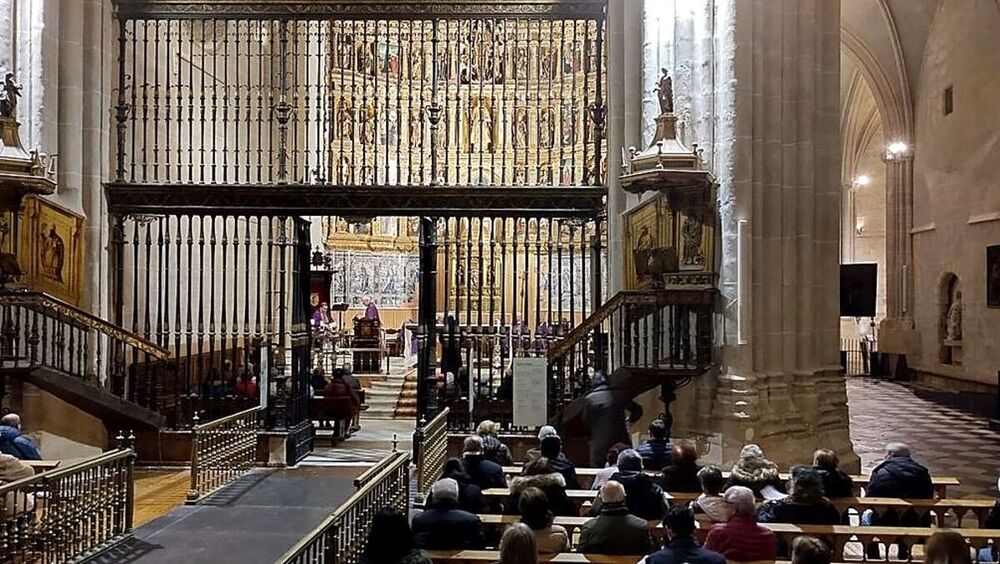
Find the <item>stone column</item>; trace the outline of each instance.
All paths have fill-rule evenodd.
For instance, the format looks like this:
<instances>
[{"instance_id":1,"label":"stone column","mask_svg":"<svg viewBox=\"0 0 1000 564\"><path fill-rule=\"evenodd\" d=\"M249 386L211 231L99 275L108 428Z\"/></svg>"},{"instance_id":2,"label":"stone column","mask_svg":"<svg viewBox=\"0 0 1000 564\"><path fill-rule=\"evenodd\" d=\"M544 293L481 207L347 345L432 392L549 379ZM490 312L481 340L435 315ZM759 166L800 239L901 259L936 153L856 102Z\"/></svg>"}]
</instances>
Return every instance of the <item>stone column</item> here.
<instances>
[{"instance_id":1,"label":"stone column","mask_svg":"<svg viewBox=\"0 0 1000 564\"><path fill-rule=\"evenodd\" d=\"M58 136L58 152L59 156L57 201L75 211L82 211L82 175L84 144L82 133L83 125L83 87L85 63L84 37L86 24L85 18L87 2L83 0L60 3L58 69L59 73ZM98 67L87 67L91 73L99 77Z\"/></svg>"},{"instance_id":2,"label":"stone column","mask_svg":"<svg viewBox=\"0 0 1000 564\"><path fill-rule=\"evenodd\" d=\"M107 38L105 31L107 22L104 3L100 0L80 0L83 10L83 46L81 50L84 68L92 70L83 74L76 100L69 104L75 108L79 103L81 132L67 132L68 141L63 142L60 134L60 147L76 142L80 147L74 158L79 158L79 174L81 193L77 195L86 218L84 232L84 261L89 267L84 269L84 308L98 315L106 315L105 300L109 287L107 283L106 235L108 227L102 187L109 167L108 148L109 82L100 70L104 68ZM69 102L66 97L62 97L61 102ZM60 133L64 131L61 120Z\"/></svg>"},{"instance_id":3,"label":"stone column","mask_svg":"<svg viewBox=\"0 0 1000 564\"><path fill-rule=\"evenodd\" d=\"M608 233L608 279L607 298L623 289L624 267L622 254L614 251L623 248L623 226L621 215L625 210L626 196L619 181L619 172L621 168L621 149L624 145L624 68L626 63L624 54L625 48L625 13L628 8L629 0L608 0L606 27L608 104L607 123L607 162L608 176L607 181L609 192L607 197Z\"/></svg>"},{"instance_id":4,"label":"stone column","mask_svg":"<svg viewBox=\"0 0 1000 564\"><path fill-rule=\"evenodd\" d=\"M909 355L916 355L919 351L919 334L915 330L913 318L913 263L912 232L913 226L912 203L913 181L913 155L908 149L904 153L885 158L886 173L886 316L879 328L879 352Z\"/></svg>"},{"instance_id":5,"label":"stone column","mask_svg":"<svg viewBox=\"0 0 1000 564\"><path fill-rule=\"evenodd\" d=\"M838 365L839 320L840 160L839 104L840 4L838 0L729 0L720 3L715 18L718 50L714 64L718 88L715 119L722 121L717 128L715 169L718 175L723 258L720 270L721 303L726 305L717 334L721 336L721 370L715 382L705 379L682 393L681 433L716 441L715 458L732 462L743 443L756 442L780 465L800 461L818 447L834 448L848 465L856 464L849 439L845 384ZM749 246L748 261L737 257L739 223L746 220L743 244ZM740 304L736 276L749 278ZM742 316L742 339L737 339L736 327Z\"/></svg>"}]
</instances>

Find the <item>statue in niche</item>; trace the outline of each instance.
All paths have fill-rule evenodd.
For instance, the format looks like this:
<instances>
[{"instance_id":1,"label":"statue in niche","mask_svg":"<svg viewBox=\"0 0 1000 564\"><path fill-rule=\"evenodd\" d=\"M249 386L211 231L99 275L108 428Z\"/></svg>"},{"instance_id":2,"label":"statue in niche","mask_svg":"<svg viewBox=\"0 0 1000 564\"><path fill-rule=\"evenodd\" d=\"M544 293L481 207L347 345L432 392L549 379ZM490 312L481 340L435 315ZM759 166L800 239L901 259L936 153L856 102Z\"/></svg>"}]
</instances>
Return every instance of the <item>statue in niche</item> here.
<instances>
[{"instance_id":1,"label":"statue in niche","mask_svg":"<svg viewBox=\"0 0 1000 564\"><path fill-rule=\"evenodd\" d=\"M353 141L353 121L354 109L348 106L345 99L341 98L340 109L338 113L338 128L341 139L347 141Z\"/></svg>"},{"instance_id":2,"label":"statue in niche","mask_svg":"<svg viewBox=\"0 0 1000 564\"><path fill-rule=\"evenodd\" d=\"M407 236L411 238L415 238L419 237L420 227L420 221L418 217L411 217L407 219Z\"/></svg>"},{"instance_id":3,"label":"statue in niche","mask_svg":"<svg viewBox=\"0 0 1000 564\"><path fill-rule=\"evenodd\" d=\"M512 140L512 145L515 147L519 147L527 142L528 130L528 119L526 109L522 108L516 110L514 122L513 124L514 128Z\"/></svg>"},{"instance_id":4,"label":"statue in niche","mask_svg":"<svg viewBox=\"0 0 1000 564\"><path fill-rule=\"evenodd\" d=\"M349 224L345 218L341 217L337 217L335 227L335 232L340 233L348 233L350 229Z\"/></svg>"},{"instance_id":5,"label":"statue in niche","mask_svg":"<svg viewBox=\"0 0 1000 564\"><path fill-rule=\"evenodd\" d=\"M574 111L572 105L567 104L562 107L562 113L561 134L560 138L562 146L571 146L575 142L576 116Z\"/></svg>"},{"instance_id":6,"label":"statue in niche","mask_svg":"<svg viewBox=\"0 0 1000 564\"><path fill-rule=\"evenodd\" d=\"M353 56L352 58L354 41L353 36L354 35L348 34L342 37L339 47L339 65L341 69L348 70L352 69Z\"/></svg>"},{"instance_id":7,"label":"statue in niche","mask_svg":"<svg viewBox=\"0 0 1000 564\"><path fill-rule=\"evenodd\" d=\"M345 155L341 157L339 165L339 182L342 184L349 182L351 180L352 162L349 155Z\"/></svg>"},{"instance_id":8,"label":"statue in niche","mask_svg":"<svg viewBox=\"0 0 1000 564\"><path fill-rule=\"evenodd\" d=\"M5 75L0 98L0 117L16 119L16 110L18 103L18 99L21 95L22 86L16 83L12 72L7 72Z\"/></svg>"},{"instance_id":9,"label":"statue in niche","mask_svg":"<svg viewBox=\"0 0 1000 564\"><path fill-rule=\"evenodd\" d=\"M529 59L528 54L528 49L525 47L517 47L514 67L516 72L516 78L523 80L528 78L528 63Z\"/></svg>"},{"instance_id":10,"label":"statue in niche","mask_svg":"<svg viewBox=\"0 0 1000 564\"><path fill-rule=\"evenodd\" d=\"M672 80L666 69L661 68L662 75L658 83L657 89L661 114L672 113L674 110Z\"/></svg>"},{"instance_id":11,"label":"statue in niche","mask_svg":"<svg viewBox=\"0 0 1000 564\"><path fill-rule=\"evenodd\" d=\"M361 143L364 145L373 145L376 141L376 121L375 110L373 106L369 104L365 107L361 132Z\"/></svg>"},{"instance_id":12,"label":"statue in niche","mask_svg":"<svg viewBox=\"0 0 1000 564\"><path fill-rule=\"evenodd\" d=\"M953 341L962 341L962 295L961 291L956 291L953 302L948 309L945 320L946 332L946 340Z\"/></svg>"},{"instance_id":13,"label":"statue in niche","mask_svg":"<svg viewBox=\"0 0 1000 564\"><path fill-rule=\"evenodd\" d=\"M422 147L422 137L421 132L423 117L422 109L412 109L410 115L408 132L409 140L409 145L412 147Z\"/></svg>"},{"instance_id":14,"label":"statue in niche","mask_svg":"<svg viewBox=\"0 0 1000 564\"><path fill-rule=\"evenodd\" d=\"M544 148L550 148L554 147L555 129L553 110L549 108L542 110L539 122L539 145Z\"/></svg>"},{"instance_id":15,"label":"statue in niche","mask_svg":"<svg viewBox=\"0 0 1000 564\"><path fill-rule=\"evenodd\" d=\"M493 152L493 123L492 110L486 105L485 101L480 100L476 113L476 121L477 127L473 130L469 145L471 153L477 151Z\"/></svg>"},{"instance_id":16,"label":"statue in niche","mask_svg":"<svg viewBox=\"0 0 1000 564\"><path fill-rule=\"evenodd\" d=\"M374 181L374 168L370 165L366 165L362 167L361 174L361 184L366 185L371 185Z\"/></svg>"},{"instance_id":17,"label":"statue in niche","mask_svg":"<svg viewBox=\"0 0 1000 564\"><path fill-rule=\"evenodd\" d=\"M552 53L550 49L546 48L540 49L539 66L539 74L541 79L546 80L551 79L553 75L552 68Z\"/></svg>"},{"instance_id":18,"label":"statue in niche","mask_svg":"<svg viewBox=\"0 0 1000 564\"><path fill-rule=\"evenodd\" d=\"M681 232L683 241L684 265L691 266L701 266L704 262L704 256L702 245L703 223L695 218L689 216L684 219Z\"/></svg>"}]
</instances>

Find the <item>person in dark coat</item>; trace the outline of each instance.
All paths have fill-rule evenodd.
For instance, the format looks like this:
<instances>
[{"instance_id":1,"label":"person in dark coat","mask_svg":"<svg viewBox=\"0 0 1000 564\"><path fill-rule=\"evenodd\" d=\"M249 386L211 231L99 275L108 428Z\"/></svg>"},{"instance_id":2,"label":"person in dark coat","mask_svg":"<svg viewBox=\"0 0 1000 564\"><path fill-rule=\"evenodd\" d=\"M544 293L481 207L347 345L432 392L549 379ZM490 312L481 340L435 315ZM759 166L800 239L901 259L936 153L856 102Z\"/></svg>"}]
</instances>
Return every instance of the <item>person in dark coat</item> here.
<instances>
[{"instance_id":1,"label":"person in dark coat","mask_svg":"<svg viewBox=\"0 0 1000 564\"><path fill-rule=\"evenodd\" d=\"M702 485L698 477L698 473L701 468L697 463L697 451L691 442L682 440L677 442L673 447L670 464L663 468L660 484L664 491L671 493L701 493Z\"/></svg>"},{"instance_id":2,"label":"person in dark coat","mask_svg":"<svg viewBox=\"0 0 1000 564\"><path fill-rule=\"evenodd\" d=\"M826 449L821 449L814 452L813 468L819 472L823 482L824 491L827 498L834 498L853 497L854 492L852 477L839 468L839 459L834 451Z\"/></svg>"},{"instance_id":3,"label":"person in dark coat","mask_svg":"<svg viewBox=\"0 0 1000 564\"><path fill-rule=\"evenodd\" d=\"M385 507L377 512L373 517L368 535L368 541L361 559L361 564L432 564L431 559L416 546L406 515L392 507Z\"/></svg>"},{"instance_id":4,"label":"person in dark coat","mask_svg":"<svg viewBox=\"0 0 1000 564\"><path fill-rule=\"evenodd\" d=\"M654 470L659 470L664 468L670 464L673 447L668 438L668 431L665 422L661 419L655 419L650 424L648 429L649 433L649 439L637 446L635 450L642 456L644 468Z\"/></svg>"},{"instance_id":5,"label":"person in dark coat","mask_svg":"<svg viewBox=\"0 0 1000 564\"><path fill-rule=\"evenodd\" d=\"M691 510L685 507L673 507L667 514L663 521L665 532L665 541L663 549L647 557L646 564L725 564L726 560L721 554L702 548L694 538L695 524L695 518Z\"/></svg>"},{"instance_id":6,"label":"person in dark coat","mask_svg":"<svg viewBox=\"0 0 1000 564\"><path fill-rule=\"evenodd\" d=\"M757 521L761 523L784 523L800 525L841 525L842 517L834 505L824 496L822 478L816 470L806 466L797 466L792 468L792 476L789 486L789 496L783 499L766 502L757 511ZM788 545L779 539L778 557L788 556ZM824 539L828 542L832 545L832 539Z\"/></svg>"},{"instance_id":7,"label":"person in dark coat","mask_svg":"<svg viewBox=\"0 0 1000 564\"><path fill-rule=\"evenodd\" d=\"M565 454L561 450L561 438L557 435L552 435L541 440L540 447L540 453L543 457L548 458L553 470L562 474L565 479L568 488L573 489L580 488L579 482L574 464L566 458Z\"/></svg>"},{"instance_id":8,"label":"person in dark coat","mask_svg":"<svg viewBox=\"0 0 1000 564\"><path fill-rule=\"evenodd\" d=\"M891 497L909 499L933 499L935 495L933 484L928 469L912 459L910 447L903 443L894 442L887 445L885 459L873 469L865 493L866 497ZM901 526L908 527L929 525L931 517L928 513L922 518L911 509L900 514L890 508L880 515L870 511L864 512L861 517L861 524L867 526ZM878 544L872 542L868 547L869 558L878 556L879 550ZM898 544L899 558L905 559L910 555L906 545Z\"/></svg>"},{"instance_id":9,"label":"person in dark coat","mask_svg":"<svg viewBox=\"0 0 1000 564\"><path fill-rule=\"evenodd\" d=\"M327 398L340 398L344 397L349 398L354 412L357 412L360 408L360 398L356 391L343 379L343 371L339 369L332 370L332 376L329 382L323 390L323 396Z\"/></svg>"},{"instance_id":10,"label":"person in dark coat","mask_svg":"<svg viewBox=\"0 0 1000 564\"><path fill-rule=\"evenodd\" d=\"M353 373L353 365L350 363L344 363L342 367L344 381L354 389L359 392L362 388L361 382L359 380Z\"/></svg>"},{"instance_id":11,"label":"person in dark coat","mask_svg":"<svg viewBox=\"0 0 1000 564\"><path fill-rule=\"evenodd\" d=\"M322 368L315 368L312 372L310 382L315 394L320 395L322 394L328 383Z\"/></svg>"},{"instance_id":12,"label":"person in dark coat","mask_svg":"<svg viewBox=\"0 0 1000 564\"><path fill-rule=\"evenodd\" d=\"M457 458L450 458L445 463L441 479L448 478L455 480L458 485L459 491L458 504L460 509L476 514L485 512L487 508L481 490L476 484L472 483L471 479L465 471L463 461ZM434 501L429 493L426 503L429 505L434 503Z\"/></svg>"},{"instance_id":13,"label":"person in dark coat","mask_svg":"<svg viewBox=\"0 0 1000 564\"><path fill-rule=\"evenodd\" d=\"M609 480L619 483L624 487L626 494L626 505L630 513L647 521L663 519L668 507L663 491L653 478L643 472L641 457L634 449L627 449L620 454L618 460L618 471ZM600 495L594 502L592 509L592 514L598 514L601 509L601 500Z\"/></svg>"},{"instance_id":14,"label":"person in dark coat","mask_svg":"<svg viewBox=\"0 0 1000 564\"><path fill-rule=\"evenodd\" d=\"M626 493L621 483L612 480L605 483L600 490L601 509L598 516L585 522L581 527L578 551L584 553L619 555L635 555L646 554L655 548L650 534L648 522L630 513L626 505Z\"/></svg>"},{"instance_id":15,"label":"person in dark coat","mask_svg":"<svg viewBox=\"0 0 1000 564\"><path fill-rule=\"evenodd\" d=\"M540 444L546 437L551 436L558 435L557 431L553 426L545 425L539 428L537 436L539 443L539 447L530 449L526 453L524 463L526 464L541 457Z\"/></svg>"},{"instance_id":16,"label":"person in dark coat","mask_svg":"<svg viewBox=\"0 0 1000 564\"><path fill-rule=\"evenodd\" d=\"M538 488L546 495L552 512L558 516L579 516L579 511L577 507L568 497L566 493L566 483L563 475L557 472L552 467L548 458L542 457L526 465L524 469L524 474L513 478L509 486L510 495L503 503L503 513L511 515L519 514L519 504L521 494L530 487Z\"/></svg>"},{"instance_id":17,"label":"person in dark coat","mask_svg":"<svg viewBox=\"0 0 1000 564\"><path fill-rule=\"evenodd\" d=\"M483 454L483 443L481 437L474 435L466 438L463 444L463 460L466 472L473 483L483 490L491 488L503 488L507 486L501 466L486 459Z\"/></svg>"},{"instance_id":18,"label":"person in dark coat","mask_svg":"<svg viewBox=\"0 0 1000 564\"><path fill-rule=\"evenodd\" d=\"M451 373L457 375L462 365L461 351L459 344L459 332L457 320L454 316L448 315L445 321L445 331L442 336L441 374ZM460 384L464 386L468 384Z\"/></svg>"},{"instance_id":19,"label":"person in dark coat","mask_svg":"<svg viewBox=\"0 0 1000 564\"><path fill-rule=\"evenodd\" d=\"M13 456L21 460L41 460L41 455L37 447L31 438L21 433L21 421L20 416L14 413L9 413L0 420L0 452Z\"/></svg>"},{"instance_id":20,"label":"person in dark coat","mask_svg":"<svg viewBox=\"0 0 1000 564\"><path fill-rule=\"evenodd\" d=\"M590 457L589 466L594 467L601 467L608 450L617 443L632 444L626 421L626 411L630 425L642 417L643 410L633 399L632 394L627 390L613 387L607 382L604 373L597 371L593 379L594 385L589 393L585 396L584 419L590 425Z\"/></svg>"},{"instance_id":21,"label":"person in dark coat","mask_svg":"<svg viewBox=\"0 0 1000 564\"><path fill-rule=\"evenodd\" d=\"M431 496L435 501L412 519L412 526L416 547L427 550L442 550L483 549L486 543L481 528L481 521L476 515L459 509L459 490L457 482L449 477L434 482L431 489Z\"/></svg>"}]
</instances>

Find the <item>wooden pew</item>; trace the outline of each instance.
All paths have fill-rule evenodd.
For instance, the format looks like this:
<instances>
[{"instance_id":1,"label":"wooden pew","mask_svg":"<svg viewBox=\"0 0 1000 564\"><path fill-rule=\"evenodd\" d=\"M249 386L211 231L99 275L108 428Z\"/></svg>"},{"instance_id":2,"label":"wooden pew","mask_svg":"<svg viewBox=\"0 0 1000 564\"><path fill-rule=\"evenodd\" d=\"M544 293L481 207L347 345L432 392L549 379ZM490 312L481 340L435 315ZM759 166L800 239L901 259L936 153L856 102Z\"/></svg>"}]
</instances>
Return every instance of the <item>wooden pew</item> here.
<instances>
[{"instance_id":1,"label":"wooden pew","mask_svg":"<svg viewBox=\"0 0 1000 564\"><path fill-rule=\"evenodd\" d=\"M937 496L943 498L947 496L947 487L952 486L957 486L961 484L957 478L944 476L932 476L932 482ZM602 469L578 467L576 472L579 479L581 488L590 488L597 473ZM851 475L856 495L860 495L863 488L867 486L869 476L863 475ZM519 465L503 467L505 477L509 480L515 476L519 476L523 468ZM779 475L784 482L790 479L790 473L783 473ZM647 471L646 473L656 478L662 474L658 471ZM723 471L724 478L728 479L729 471Z\"/></svg>"},{"instance_id":2,"label":"wooden pew","mask_svg":"<svg viewBox=\"0 0 1000 564\"><path fill-rule=\"evenodd\" d=\"M462 550L458 551L426 551L434 563L465 564L476 564L485 562L492 563L499 561L500 555L498 551L476 550ZM539 562L574 563L613 564L634 564L643 556L620 556L573 553L561 553L554 555L539 555Z\"/></svg>"},{"instance_id":3,"label":"wooden pew","mask_svg":"<svg viewBox=\"0 0 1000 564\"><path fill-rule=\"evenodd\" d=\"M1000 530L967 528L945 529L934 527L870 527L839 525L832 526L822 525L802 525L771 523L760 524L771 530L790 546L795 537L804 535L827 539L834 544L833 559L837 561L846 561L845 548L848 543L868 543L876 540L884 544L893 544L899 539L902 543L910 547L922 545L929 536L940 530L953 530L960 534L975 547L982 547L991 542L1000 542ZM521 517L514 515L483 514L479 515L485 530L498 534L509 525L518 522ZM590 518L582 517L566 517L560 516L555 518L554 523L563 526L569 534L571 544L575 546L578 541L580 528ZM698 521L698 535L702 541L712 523ZM655 521L649 521L650 529L660 529L660 524Z\"/></svg>"},{"instance_id":4,"label":"wooden pew","mask_svg":"<svg viewBox=\"0 0 1000 564\"><path fill-rule=\"evenodd\" d=\"M23 460L23 462L32 468L36 474L55 469L61 464L61 460Z\"/></svg>"}]
</instances>

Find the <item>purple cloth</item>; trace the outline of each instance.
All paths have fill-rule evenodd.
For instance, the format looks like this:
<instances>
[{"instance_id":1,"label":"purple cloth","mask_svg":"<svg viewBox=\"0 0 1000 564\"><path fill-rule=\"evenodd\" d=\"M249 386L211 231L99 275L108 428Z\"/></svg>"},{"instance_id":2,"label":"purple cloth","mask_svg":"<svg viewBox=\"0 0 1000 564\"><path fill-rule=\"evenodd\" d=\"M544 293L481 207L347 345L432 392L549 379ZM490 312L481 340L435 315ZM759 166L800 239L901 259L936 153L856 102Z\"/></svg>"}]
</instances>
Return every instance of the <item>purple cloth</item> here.
<instances>
[{"instance_id":1,"label":"purple cloth","mask_svg":"<svg viewBox=\"0 0 1000 564\"><path fill-rule=\"evenodd\" d=\"M374 302L370 302L367 306L365 312L365 318L371 320L375 320L379 319L379 312L377 307Z\"/></svg>"}]
</instances>

